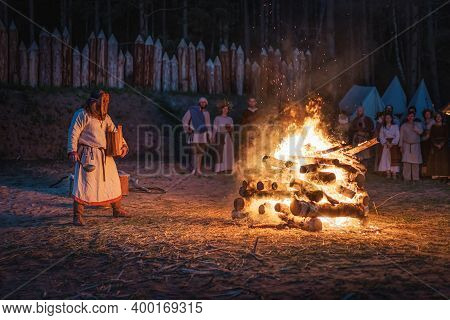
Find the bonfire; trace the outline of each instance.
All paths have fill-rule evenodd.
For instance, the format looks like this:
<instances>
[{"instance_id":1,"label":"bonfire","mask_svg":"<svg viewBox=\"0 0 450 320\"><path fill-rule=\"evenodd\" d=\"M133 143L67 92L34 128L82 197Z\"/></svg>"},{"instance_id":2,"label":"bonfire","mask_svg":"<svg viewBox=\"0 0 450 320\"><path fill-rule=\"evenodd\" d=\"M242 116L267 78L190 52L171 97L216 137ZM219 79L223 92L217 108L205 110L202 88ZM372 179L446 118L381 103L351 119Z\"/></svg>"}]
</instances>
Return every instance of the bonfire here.
<instances>
[{"instance_id":1,"label":"bonfire","mask_svg":"<svg viewBox=\"0 0 450 320\"><path fill-rule=\"evenodd\" d=\"M290 115L290 123L285 124L284 136L279 137L279 142L274 144L272 150L257 159L254 169L241 172L242 183L239 189L239 197L234 200L232 215L235 219L246 218L252 227L299 228L310 231L321 231L323 222L331 225L368 224L368 215L369 197L364 187L366 168L357 158L356 154L376 144L376 138L355 147L337 141L325 131L320 115L322 100L319 98L309 101L306 107L306 116L300 121Z\"/></svg>"}]
</instances>

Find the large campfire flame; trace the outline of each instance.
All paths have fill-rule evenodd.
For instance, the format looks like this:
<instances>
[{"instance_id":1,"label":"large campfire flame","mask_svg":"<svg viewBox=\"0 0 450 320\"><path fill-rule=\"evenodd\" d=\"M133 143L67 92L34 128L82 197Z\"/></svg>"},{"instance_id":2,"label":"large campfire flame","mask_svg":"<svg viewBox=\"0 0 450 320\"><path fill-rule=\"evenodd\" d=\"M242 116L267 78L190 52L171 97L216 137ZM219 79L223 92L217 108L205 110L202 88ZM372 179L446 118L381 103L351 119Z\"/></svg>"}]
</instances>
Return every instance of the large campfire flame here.
<instances>
[{"instance_id":1,"label":"large campfire flame","mask_svg":"<svg viewBox=\"0 0 450 320\"><path fill-rule=\"evenodd\" d=\"M262 168L251 174L243 174L242 185L239 190L240 198L235 199L233 214L234 218L248 217L252 226L275 226L296 227L312 231L318 231L322 229L322 223L328 228L355 226L367 222L367 217L369 198L363 187L366 169L354 155L359 151L371 146L376 142L370 141L361 146L354 148L344 145L325 132L320 116L320 111L323 101L319 98L308 102L306 109L306 116L301 122L297 121L288 122L285 133L268 153L262 155L257 161L257 167Z\"/></svg>"}]
</instances>

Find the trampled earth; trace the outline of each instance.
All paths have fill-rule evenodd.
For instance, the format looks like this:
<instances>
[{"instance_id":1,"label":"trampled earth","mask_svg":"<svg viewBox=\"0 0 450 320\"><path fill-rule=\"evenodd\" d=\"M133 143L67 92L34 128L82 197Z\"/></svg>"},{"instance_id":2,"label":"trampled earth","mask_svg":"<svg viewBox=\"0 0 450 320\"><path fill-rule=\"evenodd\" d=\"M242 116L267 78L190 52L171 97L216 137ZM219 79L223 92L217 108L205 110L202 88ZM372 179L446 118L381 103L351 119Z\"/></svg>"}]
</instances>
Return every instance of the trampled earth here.
<instances>
[{"instance_id":1,"label":"trampled earth","mask_svg":"<svg viewBox=\"0 0 450 320\"><path fill-rule=\"evenodd\" d=\"M48 187L71 170L66 163L2 162L0 168L0 296L12 299L120 298L141 299L427 299L441 299L450 297L450 245L449 241L450 211L450 186L427 180L413 186L399 181L392 181L373 175L368 175L367 190L378 210L371 204L369 227L325 227L322 232L312 233L297 229L250 229L245 222L231 219L232 202L236 196L239 182L230 176L197 177L189 175L175 175L167 177L138 177L135 160L119 163L119 168L138 178L142 186L166 189L164 194L139 192L133 189L123 202L134 217L124 220L111 218L111 208L89 208L86 215L87 225L82 228L71 225L72 201L67 195L68 187L66 181L53 188ZM16 289L34 277L25 287Z\"/></svg>"}]
</instances>

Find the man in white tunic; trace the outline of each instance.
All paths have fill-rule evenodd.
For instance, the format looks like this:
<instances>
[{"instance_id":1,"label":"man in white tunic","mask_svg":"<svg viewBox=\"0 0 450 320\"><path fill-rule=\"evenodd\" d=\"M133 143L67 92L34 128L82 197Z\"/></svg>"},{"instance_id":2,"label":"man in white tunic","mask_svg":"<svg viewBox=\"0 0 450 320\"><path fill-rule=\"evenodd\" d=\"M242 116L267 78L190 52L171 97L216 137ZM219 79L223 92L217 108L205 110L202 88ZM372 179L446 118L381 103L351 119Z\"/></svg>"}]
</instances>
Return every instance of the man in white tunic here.
<instances>
[{"instance_id":1,"label":"man in white tunic","mask_svg":"<svg viewBox=\"0 0 450 320\"><path fill-rule=\"evenodd\" d=\"M109 104L109 94L102 91L96 91L91 94L84 107L77 110L73 116L68 135L68 154L71 161L75 163L74 183L72 193L74 201L73 206L74 212L73 221L74 225L81 226L85 224L83 217L84 209L84 205L97 206L111 205L113 209L113 217L128 217L129 215L126 211L121 208L121 200L122 194L120 181L117 169L113 157L106 155L106 132L116 131L116 127L107 113ZM128 147L124 139L122 142L121 157L124 157L128 152ZM91 167L91 170L86 168Z\"/></svg>"},{"instance_id":2,"label":"man in white tunic","mask_svg":"<svg viewBox=\"0 0 450 320\"><path fill-rule=\"evenodd\" d=\"M422 162L422 158L420 140L420 136L423 132L423 129L420 123L414 121L415 116L413 112L410 112L407 117L407 121L401 126L400 131L400 138L399 145L401 149L402 153L403 171L403 177L406 182L411 180L415 181L419 180L419 167Z\"/></svg>"},{"instance_id":3,"label":"man in white tunic","mask_svg":"<svg viewBox=\"0 0 450 320\"><path fill-rule=\"evenodd\" d=\"M190 107L183 117L182 122L185 133L188 135L188 142L192 147L194 164L193 174L201 176L202 175L201 166L203 155L205 154L207 145L212 137L212 133L210 115L206 109L208 102L206 98L202 97L198 100L198 105Z\"/></svg>"}]
</instances>

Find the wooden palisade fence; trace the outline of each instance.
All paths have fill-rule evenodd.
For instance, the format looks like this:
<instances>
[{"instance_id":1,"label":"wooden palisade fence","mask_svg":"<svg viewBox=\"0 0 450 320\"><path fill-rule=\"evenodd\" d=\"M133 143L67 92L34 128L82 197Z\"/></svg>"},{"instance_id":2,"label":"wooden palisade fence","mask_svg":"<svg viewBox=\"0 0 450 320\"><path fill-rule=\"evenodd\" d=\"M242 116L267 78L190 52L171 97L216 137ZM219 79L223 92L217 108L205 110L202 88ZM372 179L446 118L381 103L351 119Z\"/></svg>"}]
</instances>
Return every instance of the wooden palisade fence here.
<instances>
[{"instance_id":1,"label":"wooden palisade fence","mask_svg":"<svg viewBox=\"0 0 450 320\"><path fill-rule=\"evenodd\" d=\"M170 56L163 47L159 39L153 39L150 35L144 40L140 35L136 38L132 52L121 50L119 43L112 33L108 38L103 31L96 35L92 32L83 47L71 47L70 35L66 27L62 32L56 28L52 33L44 30L40 33L37 42L33 41L27 48L24 42L19 40L18 31L13 21L8 28L0 19L0 82L35 87L93 87L102 86L112 88L122 88L127 85L163 92L188 92L192 93L252 95L258 97L276 96L283 99L293 99L303 96L311 89L311 54L309 50L305 52L295 49L283 57L279 49L265 48L253 59L245 56L243 48L234 44L229 47L221 44L218 56L207 58L204 44L200 41L197 45L181 40L174 55Z\"/></svg>"}]
</instances>

